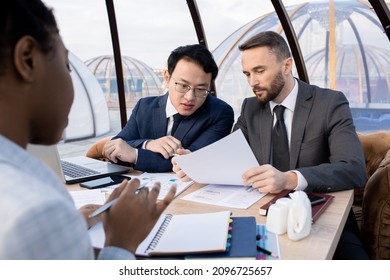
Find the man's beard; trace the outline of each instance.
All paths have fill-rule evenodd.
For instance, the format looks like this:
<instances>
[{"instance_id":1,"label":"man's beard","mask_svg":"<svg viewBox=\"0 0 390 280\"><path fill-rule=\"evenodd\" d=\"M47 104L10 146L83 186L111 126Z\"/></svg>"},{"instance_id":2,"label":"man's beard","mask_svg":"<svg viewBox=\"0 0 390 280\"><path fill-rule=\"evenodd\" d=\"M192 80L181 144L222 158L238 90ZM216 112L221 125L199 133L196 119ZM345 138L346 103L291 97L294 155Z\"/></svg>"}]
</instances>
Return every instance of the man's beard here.
<instances>
[{"instance_id":1,"label":"man's beard","mask_svg":"<svg viewBox=\"0 0 390 280\"><path fill-rule=\"evenodd\" d=\"M262 90L266 92L266 94L261 96L257 96L257 97L261 104L265 104L270 101L273 100L279 95L283 88L285 84L282 74L280 70L271 83L270 88L268 89L264 87L254 86L253 89L254 93L257 90Z\"/></svg>"}]
</instances>

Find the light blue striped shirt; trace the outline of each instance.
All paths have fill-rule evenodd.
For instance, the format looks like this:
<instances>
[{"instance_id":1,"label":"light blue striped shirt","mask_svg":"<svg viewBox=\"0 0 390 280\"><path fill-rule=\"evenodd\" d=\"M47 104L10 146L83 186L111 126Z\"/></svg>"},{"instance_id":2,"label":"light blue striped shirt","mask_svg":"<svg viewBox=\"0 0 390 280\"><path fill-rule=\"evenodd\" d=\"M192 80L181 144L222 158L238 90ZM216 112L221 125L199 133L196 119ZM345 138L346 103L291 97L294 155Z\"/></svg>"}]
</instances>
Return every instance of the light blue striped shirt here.
<instances>
[{"instance_id":1,"label":"light blue striped shirt","mask_svg":"<svg viewBox=\"0 0 390 280\"><path fill-rule=\"evenodd\" d=\"M87 230L87 226L83 216L77 211L71 198L63 184L53 172L44 164L11 141L0 134L0 259L61 259L65 260L76 259L94 259L93 251ZM100 252L99 259L134 259L133 255L124 249L113 247L107 247Z\"/></svg>"}]
</instances>

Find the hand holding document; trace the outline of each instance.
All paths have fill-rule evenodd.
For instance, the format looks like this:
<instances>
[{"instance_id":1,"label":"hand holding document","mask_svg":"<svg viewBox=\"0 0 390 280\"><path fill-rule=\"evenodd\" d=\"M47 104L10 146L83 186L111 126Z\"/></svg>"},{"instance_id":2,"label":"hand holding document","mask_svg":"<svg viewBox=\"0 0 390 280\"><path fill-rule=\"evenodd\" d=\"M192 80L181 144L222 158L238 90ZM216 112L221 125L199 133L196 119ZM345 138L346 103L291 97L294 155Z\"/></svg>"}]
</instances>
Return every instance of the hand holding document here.
<instances>
[{"instance_id":1,"label":"hand holding document","mask_svg":"<svg viewBox=\"0 0 390 280\"><path fill-rule=\"evenodd\" d=\"M243 185L243 180L241 177L244 172L259 165L241 130L237 130L224 138L199 150L186 155L177 156L176 162L187 175L189 177L196 182L206 184Z\"/></svg>"}]
</instances>

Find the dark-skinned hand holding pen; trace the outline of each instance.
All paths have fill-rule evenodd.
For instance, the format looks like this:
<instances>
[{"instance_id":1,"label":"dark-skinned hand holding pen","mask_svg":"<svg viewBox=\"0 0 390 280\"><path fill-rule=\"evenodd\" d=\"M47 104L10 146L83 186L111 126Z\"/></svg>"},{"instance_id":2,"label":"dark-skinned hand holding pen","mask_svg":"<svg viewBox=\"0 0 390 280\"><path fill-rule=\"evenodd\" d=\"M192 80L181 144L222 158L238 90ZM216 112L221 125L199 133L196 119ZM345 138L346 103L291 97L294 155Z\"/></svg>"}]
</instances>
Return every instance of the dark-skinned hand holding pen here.
<instances>
[{"instance_id":1,"label":"dark-skinned hand holding pen","mask_svg":"<svg viewBox=\"0 0 390 280\"><path fill-rule=\"evenodd\" d=\"M106 202L108 203L116 198L117 200L111 207L102 213L103 224L106 238L105 247L110 246L119 247L134 253L139 244L144 240L151 230L162 213L172 201L176 192L176 187L174 184L168 193L162 201L156 201L160 190L160 184L156 183L150 192L148 188L140 188L140 182L137 178L130 181L124 180L119 187L115 189Z\"/></svg>"}]
</instances>

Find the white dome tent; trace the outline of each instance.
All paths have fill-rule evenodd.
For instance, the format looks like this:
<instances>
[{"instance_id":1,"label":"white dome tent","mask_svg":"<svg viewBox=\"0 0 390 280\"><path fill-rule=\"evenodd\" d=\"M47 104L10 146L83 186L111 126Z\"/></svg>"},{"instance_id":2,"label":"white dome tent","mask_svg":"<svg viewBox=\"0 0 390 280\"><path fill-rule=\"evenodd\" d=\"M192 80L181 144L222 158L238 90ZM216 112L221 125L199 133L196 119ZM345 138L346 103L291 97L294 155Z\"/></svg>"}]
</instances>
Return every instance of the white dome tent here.
<instances>
[{"instance_id":1,"label":"white dome tent","mask_svg":"<svg viewBox=\"0 0 390 280\"><path fill-rule=\"evenodd\" d=\"M71 71L71 75L75 94L74 101L69 114L69 123L64 132L63 139L64 142L79 140L99 136L106 133L110 130L109 114L107 105L101 88L95 77L83 62L69 51L69 58Z\"/></svg>"},{"instance_id":2,"label":"white dome tent","mask_svg":"<svg viewBox=\"0 0 390 280\"><path fill-rule=\"evenodd\" d=\"M132 57L126 56L122 56L122 68L123 74L126 105L127 108L133 108L138 100L143 97L150 96L156 96L163 93L162 88L163 84L160 78L154 73L153 69L143 62ZM105 98L109 108L119 108L118 92L114 57L111 55L103 55L86 60L85 64L95 76L97 80L102 88Z\"/></svg>"}]
</instances>

